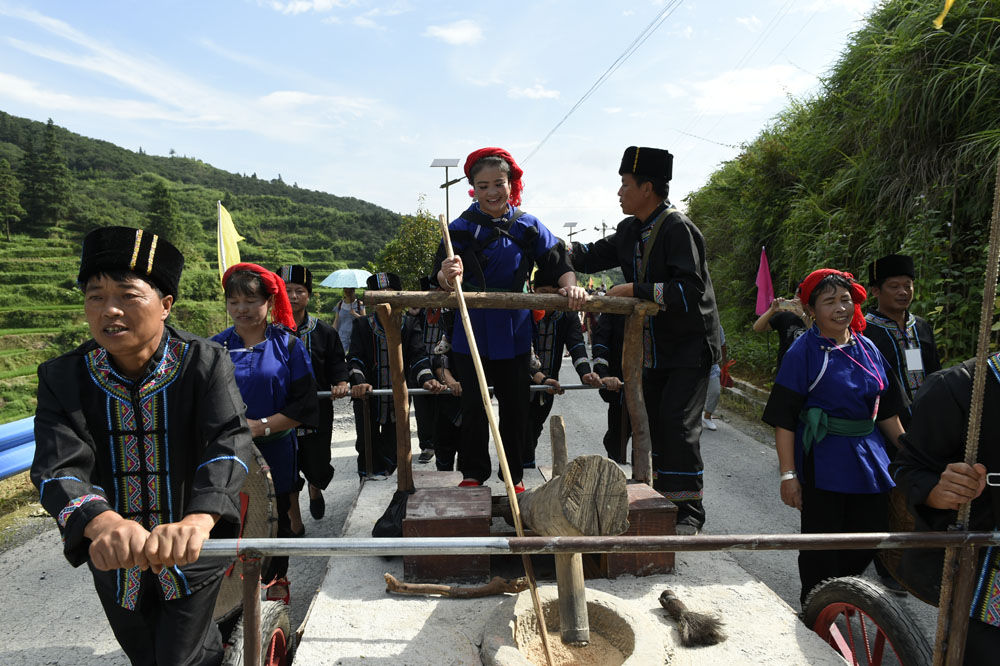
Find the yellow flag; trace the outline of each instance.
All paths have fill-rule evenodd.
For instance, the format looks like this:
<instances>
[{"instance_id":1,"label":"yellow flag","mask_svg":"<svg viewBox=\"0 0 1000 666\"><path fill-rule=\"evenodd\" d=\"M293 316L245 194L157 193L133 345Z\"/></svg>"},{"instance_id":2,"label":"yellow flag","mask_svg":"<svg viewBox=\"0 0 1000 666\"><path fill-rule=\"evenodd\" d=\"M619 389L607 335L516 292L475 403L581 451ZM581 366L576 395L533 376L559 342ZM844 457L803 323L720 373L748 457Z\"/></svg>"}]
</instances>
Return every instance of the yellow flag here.
<instances>
[{"instance_id":1,"label":"yellow flag","mask_svg":"<svg viewBox=\"0 0 1000 666\"><path fill-rule=\"evenodd\" d=\"M225 271L231 266L241 262L237 242L245 239L237 232L229 212L225 209L219 200L218 205L218 224L217 241L220 284Z\"/></svg>"},{"instance_id":2,"label":"yellow flag","mask_svg":"<svg viewBox=\"0 0 1000 666\"><path fill-rule=\"evenodd\" d=\"M942 29L943 23L955 0L945 0L945 4L944 8L941 13L933 22L934 27L937 29Z\"/></svg>"}]
</instances>

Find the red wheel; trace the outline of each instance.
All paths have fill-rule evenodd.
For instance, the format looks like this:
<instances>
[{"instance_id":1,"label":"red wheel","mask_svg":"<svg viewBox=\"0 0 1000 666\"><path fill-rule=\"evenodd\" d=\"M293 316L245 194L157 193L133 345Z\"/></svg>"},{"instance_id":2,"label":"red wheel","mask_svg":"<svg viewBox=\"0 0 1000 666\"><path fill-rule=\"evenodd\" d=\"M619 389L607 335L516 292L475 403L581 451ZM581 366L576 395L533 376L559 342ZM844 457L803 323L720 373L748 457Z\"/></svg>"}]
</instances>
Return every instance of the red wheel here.
<instances>
[{"instance_id":1,"label":"red wheel","mask_svg":"<svg viewBox=\"0 0 1000 666\"><path fill-rule=\"evenodd\" d=\"M266 646L263 657L263 666L288 666L287 637L283 628L278 627L274 629Z\"/></svg>"},{"instance_id":2,"label":"red wheel","mask_svg":"<svg viewBox=\"0 0 1000 666\"><path fill-rule=\"evenodd\" d=\"M828 580L816 587L805 600L804 622L832 646L848 663L857 666L929 666L932 661L931 646L914 629L915 625L900 605L875 584L860 578L840 578Z\"/></svg>"}]
</instances>

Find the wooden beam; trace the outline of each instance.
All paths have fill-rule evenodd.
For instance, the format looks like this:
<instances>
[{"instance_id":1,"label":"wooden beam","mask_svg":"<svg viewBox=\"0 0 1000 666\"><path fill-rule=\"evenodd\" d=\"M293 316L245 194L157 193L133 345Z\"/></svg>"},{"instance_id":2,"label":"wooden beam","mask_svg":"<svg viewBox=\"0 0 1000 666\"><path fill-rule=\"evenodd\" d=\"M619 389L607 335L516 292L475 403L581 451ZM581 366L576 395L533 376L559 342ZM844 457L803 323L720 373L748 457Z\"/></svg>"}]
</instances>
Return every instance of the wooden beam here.
<instances>
[{"instance_id":1,"label":"wooden beam","mask_svg":"<svg viewBox=\"0 0 1000 666\"><path fill-rule=\"evenodd\" d=\"M411 441L408 394L403 362L401 335L403 308L394 309L389 305L384 303L376 306L376 313L385 331L393 393L397 454L397 490L410 491L414 489L412 471Z\"/></svg>"},{"instance_id":2,"label":"wooden beam","mask_svg":"<svg viewBox=\"0 0 1000 666\"><path fill-rule=\"evenodd\" d=\"M643 348L643 329L646 315L637 307L626 319L624 336L622 365L625 384L622 389L625 393L627 408L632 427L633 455L633 478L652 486L651 438L647 413L642 390Z\"/></svg>"},{"instance_id":3,"label":"wooden beam","mask_svg":"<svg viewBox=\"0 0 1000 666\"><path fill-rule=\"evenodd\" d=\"M463 292L467 308L475 309L525 309L570 311L567 297L556 294L537 294L498 292ZM385 303L397 308L410 307L445 307L455 309L459 308L456 294L439 291L429 292L370 291L365 294L366 305ZM607 313L630 314L638 310L644 314L653 315L660 311L660 307L654 302L635 298L596 296L589 296L581 310Z\"/></svg>"}]
</instances>

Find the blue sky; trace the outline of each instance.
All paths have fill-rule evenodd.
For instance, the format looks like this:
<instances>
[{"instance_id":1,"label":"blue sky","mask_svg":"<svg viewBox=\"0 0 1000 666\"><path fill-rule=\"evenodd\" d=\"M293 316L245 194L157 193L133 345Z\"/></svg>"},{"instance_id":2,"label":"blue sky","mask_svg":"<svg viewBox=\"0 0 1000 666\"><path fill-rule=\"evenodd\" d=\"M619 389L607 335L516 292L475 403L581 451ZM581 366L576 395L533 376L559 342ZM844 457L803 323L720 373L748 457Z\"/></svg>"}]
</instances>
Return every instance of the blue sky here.
<instances>
[{"instance_id":1,"label":"blue sky","mask_svg":"<svg viewBox=\"0 0 1000 666\"><path fill-rule=\"evenodd\" d=\"M814 91L876 0L638 0L632 3L555 0L495 3L341 0L79 1L23 2L0 0L0 109L14 115L55 122L77 133L163 156L172 149L230 171L275 178L344 196L355 196L403 213L414 212L422 194L431 213L444 213L443 170L428 168L433 158L462 158L479 147L494 145L508 149L525 169L523 206L561 236L567 222L579 222L577 239L591 240L601 235L592 228L623 218L617 204L618 166L625 146L662 146L676 155L671 195L675 203L703 184L716 165L738 154L738 144L751 140L789 100ZM654 20L658 28L542 143L545 138ZM466 185L455 185L450 194L452 218L469 202Z\"/></svg>"}]
</instances>

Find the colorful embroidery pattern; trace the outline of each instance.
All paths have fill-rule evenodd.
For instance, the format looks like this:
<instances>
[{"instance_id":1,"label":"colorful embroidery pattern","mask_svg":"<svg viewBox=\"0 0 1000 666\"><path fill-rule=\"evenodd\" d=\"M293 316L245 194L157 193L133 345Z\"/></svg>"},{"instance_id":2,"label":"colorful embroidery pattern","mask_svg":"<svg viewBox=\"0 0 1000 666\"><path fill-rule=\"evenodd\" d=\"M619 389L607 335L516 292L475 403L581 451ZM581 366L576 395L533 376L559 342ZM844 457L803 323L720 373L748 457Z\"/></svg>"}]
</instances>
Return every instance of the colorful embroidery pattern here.
<instances>
[{"instance_id":1,"label":"colorful embroidery pattern","mask_svg":"<svg viewBox=\"0 0 1000 666\"><path fill-rule=\"evenodd\" d=\"M161 359L153 371L138 385L120 376L111 365L106 350L99 348L88 353L86 360L91 379L107 396L106 404L109 429L109 444L113 452L113 468L116 480L114 507L123 516L141 523L147 530L172 521L172 507L170 501L168 449L168 434L166 425L167 403L166 390L177 378L190 345L182 340L167 338ZM119 571L119 604L126 608L135 609L142 576L138 568ZM159 578L165 594L182 594L176 580L169 576Z\"/></svg>"},{"instance_id":2,"label":"colorful embroidery pattern","mask_svg":"<svg viewBox=\"0 0 1000 666\"><path fill-rule=\"evenodd\" d=\"M683 490L679 491L657 491L664 497L673 501L690 501L703 499L703 491L701 490L694 491L690 490Z\"/></svg>"},{"instance_id":3,"label":"colorful embroidery pattern","mask_svg":"<svg viewBox=\"0 0 1000 666\"><path fill-rule=\"evenodd\" d=\"M662 307L666 305L664 299L664 283L660 282L653 284L653 300Z\"/></svg>"},{"instance_id":4,"label":"colorful embroidery pattern","mask_svg":"<svg viewBox=\"0 0 1000 666\"><path fill-rule=\"evenodd\" d=\"M973 602L972 610L969 616L995 627L1000 627L1000 548L994 547L988 547ZM995 355L990 361L995 361Z\"/></svg>"},{"instance_id":5,"label":"colorful embroidery pattern","mask_svg":"<svg viewBox=\"0 0 1000 666\"><path fill-rule=\"evenodd\" d=\"M57 521L60 527L65 528L69 518L75 510L84 504L93 501L108 501L102 496L93 494L90 494L72 499L60 512L57 518Z\"/></svg>"},{"instance_id":6,"label":"colorful embroidery pattern","mask_svg":"<svg viewBox=\"0 0 1000 666\"><path fill-rule=\"evenodd\" d=\"M865 318L868 324L874 325L885 330L893 339L900 354L907 349L919 349L920 345L916 330L916 319L912 314L908 316L904 332L894 320L879 315L873 312L868 312ZM905 379L909 388L914 391L921 386L925 377L924 371L907 371ZM902 354L899 359L901 369L904 364Z\"/></svg>"}]
</instances>

